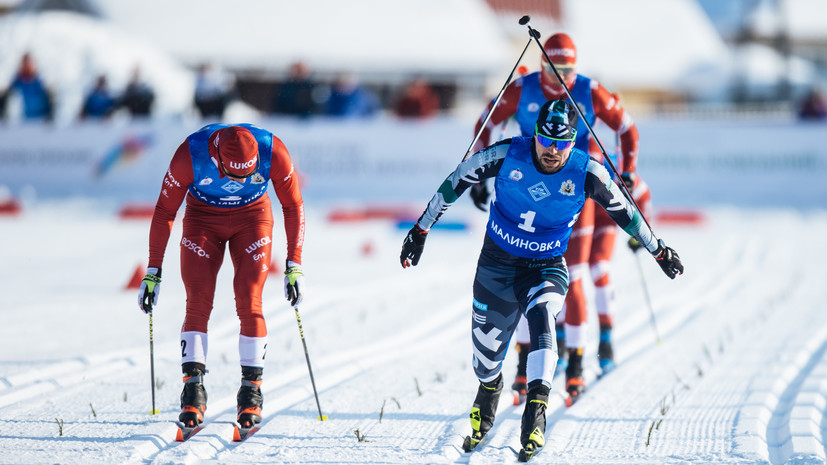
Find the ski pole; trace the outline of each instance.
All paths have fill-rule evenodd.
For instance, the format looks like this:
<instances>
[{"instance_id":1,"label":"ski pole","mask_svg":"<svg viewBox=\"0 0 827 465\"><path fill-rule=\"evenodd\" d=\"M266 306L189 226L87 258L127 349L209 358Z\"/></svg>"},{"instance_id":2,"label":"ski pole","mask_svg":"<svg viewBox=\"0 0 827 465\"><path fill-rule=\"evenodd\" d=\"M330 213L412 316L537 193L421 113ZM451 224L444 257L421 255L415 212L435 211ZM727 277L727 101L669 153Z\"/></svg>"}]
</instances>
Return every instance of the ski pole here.
<instances>
[{"instance_id":1,"label":"ski pole","mask_svg":"<svg viewBox=\"0 0 827 465\"><path fill-rule=\"evenodd\" d=\"M484 130L486 125L491 117L495 108L496 108L504 93L507 87L510 83L523 57L531 43L532 39L530 37L520 56L512 69L499 93L495 99L490 110L484 119L479 129L462 159L462 161L467 160L472 153L473 148L479 138ZM534 31L534 32L539 34L538 32Z\"/></svg>"},{"instance_id":2,"label":"ski pole","mask_svg":"<svg viewBox=\"0 0 827 465\"><path fill-rule=\"evenodd\" d=\"M537 43L546 61L562 86L577 112L580 118L585 124L593 139L594 139L603 155L607 160L610 167L619 180L620 174L614 164L608 156L606 151L591 125L585 117L583 111L579 106L564 81L539 40L540 34L537 30L531 27L528 16L524 16L518 21L522 25L527 25L530 37ZM624 194L630 202L634 205L639 213L640 209L625 184L620 182L619 186ZM644 221L651 231L653 231L647 219L641 215Z\"/></svg>"},{"instance_id":3,"label":"ski pole","mask_svg":"<svg viewBox=\"0 0 827 465\"><path fill-rule=\"evenodd\" d=\"M160 412L156 410L155 395L155 382L154 359L154 341L153 318L152 311L147 315L149 315L149 332L150 354L151 380L152 406L151 415L159 414Z\"/></svg>"},{"instance_id":4,"label":"ski pole","mask_svg":"<svg viewBox=\"0 0 827 465\"><path fill-rule=\"evenodd\" d=\"M301 339L303 346L310 377L315 399L319 413L319 420L324 421L328 419L327 416L323 415L321 409L318 395L313 374L308 351L306 342L300 317L299 312L298 306L294 306L294 309L297 321Z\"/></svg>"},{"instance_id":5,"label":"ski pole","mask_svg":"<svg viewBox=\"0 0 827 465\"><path fill-rule=\"evenodd\" d=\"M656 340L658 345L662 343L660 336L657 326L656 321L654 310L646 282L641 263L639 256L637 252L633 252L635 259L638 268L645 297L650 314L650 320L656 336Z\"/></svg>"}]
</instances>

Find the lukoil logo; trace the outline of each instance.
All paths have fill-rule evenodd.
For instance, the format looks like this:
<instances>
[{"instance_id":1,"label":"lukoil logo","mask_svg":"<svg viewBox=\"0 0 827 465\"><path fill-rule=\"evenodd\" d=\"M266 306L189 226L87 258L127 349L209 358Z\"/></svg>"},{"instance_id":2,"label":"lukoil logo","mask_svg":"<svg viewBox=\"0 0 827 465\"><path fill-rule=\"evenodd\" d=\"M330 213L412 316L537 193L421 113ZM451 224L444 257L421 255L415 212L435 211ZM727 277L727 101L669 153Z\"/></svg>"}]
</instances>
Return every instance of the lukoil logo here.
<instances>
[{"instance_id":1,"label":"lukoil logo","mask_svg":"<svg viewBox=\"0 0 827 465\"><path fill-rule=\"evenodd\" d=\"M256 161L255 157L249 161L242 163L230 161L229 165L233 169L247 169L252 167L255 166Z\"/></svg>"},{"instance_id":2,"label":"lukoil logo","mask_svg":"<svg viewBox=\"0 0 827 465\"><path fill-rule=\"evenodd\" d=\"M271 238L269 237L265 237L256 241L246 248L245 247L245 251L249 254L263 246L271 243Z\"/></svg>"},{"instance_id":3,"label":"lukoil logo","mask_svg":"<svg viewBox=\"0 0 827 465\"><path fill-rule=\"evenodd\" d=\"M199 257L210 258L209 254L204 250L201 246L185 237L182 237L181 245L186 249L188 249L196 253Z\"/></svg>"}]
</instances>

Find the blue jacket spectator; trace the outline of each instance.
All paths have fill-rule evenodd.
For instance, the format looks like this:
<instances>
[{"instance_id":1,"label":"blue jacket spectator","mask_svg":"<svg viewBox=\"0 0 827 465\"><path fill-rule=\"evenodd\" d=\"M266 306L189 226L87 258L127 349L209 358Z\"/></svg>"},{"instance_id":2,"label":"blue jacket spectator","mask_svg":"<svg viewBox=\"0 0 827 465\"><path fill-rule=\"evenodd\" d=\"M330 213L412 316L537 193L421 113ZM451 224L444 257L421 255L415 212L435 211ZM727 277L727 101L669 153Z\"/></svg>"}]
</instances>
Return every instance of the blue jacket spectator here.
<instances>
[{"instance_id":1,"label":"blue jacket spectator","mask_svg":"<svg viewBox=\"0 0 827 465\"><path fill-rule=\"evenodd\" d=\"M15 77L10 86L9 93L18 92L22 100L23 118L29 120L50 120L53 114L51 96L40 78L36 68L35 62L29 53L25 53L22 58L20 67Z\"/></svg>"},{"instance_id":2,"label":"blue jacket spectator","mask_svg":"<svg viewBox=\"0 0 827 465\"><path fill-rule=\"evenodd\" d=\"M110 117L116 106L116 100L111 93L107 85L107 80L104 75L100 75L97 79L95 86L86 97L82 110L81 118L100 119Z\"/></svg>"},{"instance_id":3,"label":"blue jacket spectator","mask_svg":"<svg viewBox=\"0 0 827 465\"><path fill-rule=\"evenodd\" d=\"M358 83L354 77L350 75L342 75L336 80L332 86L330 95L326 103L326 114L331 116L342 117L367 117L375 114L379 107L379 101L375 94L368 89Z\"/></svg>"}]
</instances>

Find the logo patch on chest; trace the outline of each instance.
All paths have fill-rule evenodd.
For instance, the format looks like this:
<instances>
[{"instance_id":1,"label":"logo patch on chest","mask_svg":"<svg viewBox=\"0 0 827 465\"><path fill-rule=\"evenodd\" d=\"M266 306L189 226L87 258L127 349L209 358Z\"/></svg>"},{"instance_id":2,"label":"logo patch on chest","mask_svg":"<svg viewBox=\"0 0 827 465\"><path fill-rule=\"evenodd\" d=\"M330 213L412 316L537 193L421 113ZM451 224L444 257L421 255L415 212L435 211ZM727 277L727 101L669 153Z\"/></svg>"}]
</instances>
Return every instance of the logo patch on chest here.
<instances>
[{"instance_id":1,"label":"logo patch on chest","mask_svg":"<svg viewBox=\"0 0 827 465\"><path fill-rule=\"evenodd\" d=\"M560 188L559 193L564 194L562 195L573 196L575 193L575 185L572 180L567 180L562 183Z\"/></svg>"},{"instance_id":2,"label":"logo patch on chest","mask_svg":"<svg viewBox=\"0 0 827 465\"><path fill-rule=\"evenodd\" d=\"M509 178L514 181L518 181L522 179L523 175L519 169L513 169L509 174Z\"/></svg>"},{"instance_id":3,"label":"logo patch on chest","mask_svg":"<svg viewBox=\"0 0 827 465\"><path fill-rule=\"evenodd\" d=\"M550 192L542 181L528 188L529 193L535 201L539 201L551 195Z\"/></svg>"},{"instance_id":4,"label":"logo patch on chest","mask_svg":"<svg viewBox=\"0 0 827 465\"><path fill-rule=\"evenodd\" d=\"M230 193L234 193L242 189L243 185L235 181L230 181L221 186L222 189Z\"/></svg>"}]
</instances>

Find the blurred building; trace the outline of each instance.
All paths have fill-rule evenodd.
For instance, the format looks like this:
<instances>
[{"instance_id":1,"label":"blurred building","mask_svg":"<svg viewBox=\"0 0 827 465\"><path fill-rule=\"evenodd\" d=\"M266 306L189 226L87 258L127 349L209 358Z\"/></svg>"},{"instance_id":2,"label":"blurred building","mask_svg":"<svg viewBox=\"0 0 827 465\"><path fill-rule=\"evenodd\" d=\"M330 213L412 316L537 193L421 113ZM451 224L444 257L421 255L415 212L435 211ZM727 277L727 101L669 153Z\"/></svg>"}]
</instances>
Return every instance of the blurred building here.
<instances>
[{"instance_id":1,"label":"blurred building","mask_svg":"<svg viewBox=\"0 0 827 465\"><path fill-rule=\"evenodd\" d=\"M215 63L235 76L238 98L250 107L266 114L281 86L288 81L291 64L301 61L310 67L322 93L342 73L351 74L389 107L412 77L425 79L439 96L441 113L449 110L477 116L485 101L498 91L528 39L527 28L518 24L520 16L531 15L531 25L547 37L557 31L571 34L579 50L579 70L620 94L634 115L690 106L792 101L806 89L824 82L827 70L827 0L595 0L399 0L394 2L319 0L300 2L245 1L243 9L226 0L127 1L113 0L0 0L0 19L24 13L30 23L34 12L65 13L60 26L20 28L20 20L6 23L6 35L0 30L5 57L0 54L0 79L7 61L16 61L26 44L17 39L34 40L32 30L45 31L56 41L77 46L78 64L53 70L54 78L90 82L94 76L105 71L114 87L135 63L99 58L101 33L140 43L142 61L161 54L187 70L187 77L176 71L177 77L153 71L160 58L141 63L154 87L159 88L158 103L177 108L191 104L195 69L204 62ZM82 32L56 40L58 30L68 34L65 18L72 14L86 18ZM540 68L541 53L533 44L522 61L531 72ZM80 42L93 29L102 31L82 52ZM162 95L169 82L177 82L175 91ZM125 69L120 74L109 71L117 65ZM12 27L19 32L10 40Z\"/></svg>"},{"instance_id":2,"label":"blurred building","mask_svg":"<svg viewBox=\"0 0 827 465\"><path fill-rule=\"evenodd\" d=\"M351 73L386 103L393 99L404 84L415 76L427 79L441 97L442 108L453 108L470 99L477 100L488 93L489 81L507 71L511 59L505 36L497 26L492 11L480 0L410 0L393 2L320 0L304 2L274 2L266 0L248 0L242 9L225 0L146 0L141 2L110 0L21 0L16 11L68 10L98 16L127 34L151 44L192 70L205 61L216 63L235 75L239 99L262 111L267 110L280 83L286 81L291 63L302 61L314 71L314 78L324 84L332 84L341 73Z\"/></svg>"},{"instance_id":3,"label":"blurred building","mask_svg":"<svg viewBox=\"0 0 827 465\"><path fill-rule=\"evenodd\" d=\"M521 49L527 37L526 28L517 24L515 18L529 13L532 25L546 37L556 32L566 32L572 36L578 48L580 71L599 80L610 89L619 93L634 114L675 109L697 108L735 104L742 106L781 101L789 105L812 86L824 85L827 69L827 2L820 0L629 0L621 2L608 0L484 0L496 13L503 28L508 31L514 50ZM539 55L526 59L532 71L539 69ZM785 108L777 105L766 108Z\"/></svg>"}]
</instances>

